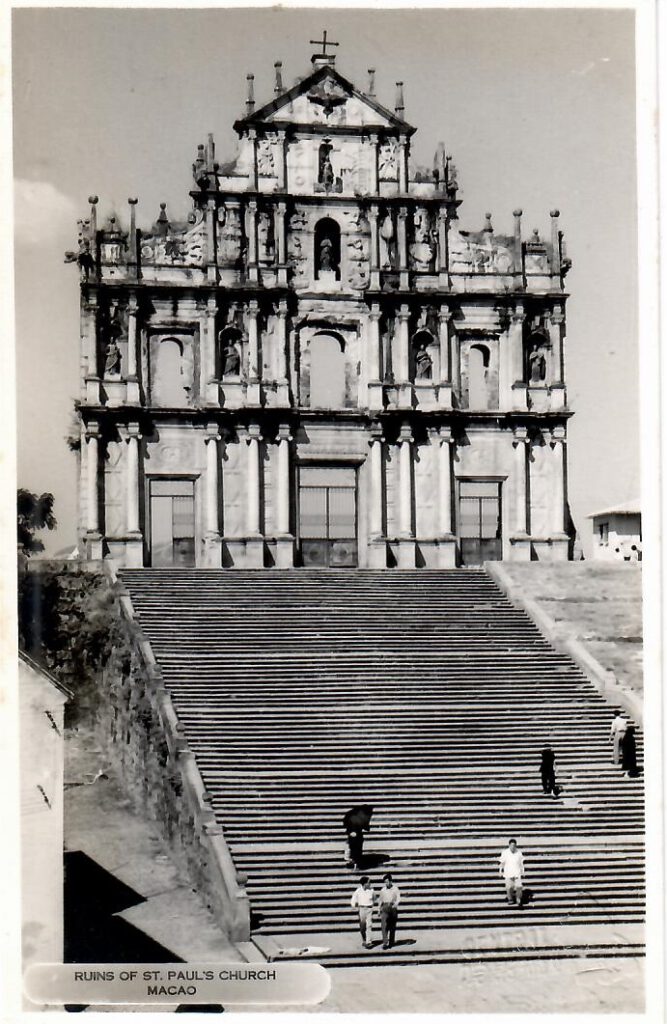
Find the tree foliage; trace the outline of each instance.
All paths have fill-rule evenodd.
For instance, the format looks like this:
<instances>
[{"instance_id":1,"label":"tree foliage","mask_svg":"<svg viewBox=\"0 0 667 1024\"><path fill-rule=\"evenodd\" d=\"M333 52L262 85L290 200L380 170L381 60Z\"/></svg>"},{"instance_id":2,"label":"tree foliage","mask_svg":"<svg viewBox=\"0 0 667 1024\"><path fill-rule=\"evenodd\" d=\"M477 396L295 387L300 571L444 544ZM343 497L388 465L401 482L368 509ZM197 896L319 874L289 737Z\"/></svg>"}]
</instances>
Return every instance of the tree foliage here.
<instances>
[{"instance_id":1,"label":"tree foliage","mask_svg":"<svg viewBox=\"0 0 667 1024\"><path fill-rule=\"evenodd\" d=\"M44 550L44 543L34 534L44 529L52 530L57 526L57 521L53 511L54 495L48 492L38 495L22 488L17 491L17 538L23 552L27 556Z\"/></svg>"}]
</instances>

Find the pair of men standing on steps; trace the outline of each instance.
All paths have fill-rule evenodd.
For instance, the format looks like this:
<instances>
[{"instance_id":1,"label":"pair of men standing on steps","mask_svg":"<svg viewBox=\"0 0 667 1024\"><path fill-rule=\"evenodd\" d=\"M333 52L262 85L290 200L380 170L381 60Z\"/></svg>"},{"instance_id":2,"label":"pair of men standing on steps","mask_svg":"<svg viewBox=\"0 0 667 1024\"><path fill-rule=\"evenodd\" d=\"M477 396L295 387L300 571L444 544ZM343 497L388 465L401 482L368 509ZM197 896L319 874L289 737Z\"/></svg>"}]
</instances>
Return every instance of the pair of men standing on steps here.
<instances>
[{"instance_id":1,"label":"pair of men standing on steps","mask_svg":"<svg viewBox=\"0 0 667 1024\"><path fill-rule=\"evenodd\" d=\"M391 874L386 874L383 878L383 885L379 892L378 901L383 944L383 948L387 949L394 945L400 898L400 891L393 881ZM372 948L372 921L375 893L370 883L370 878L365 875L361 877L359 886L352 895L351 906L358 911L359 925L363 944L365 948Z\"/></svg>"}]
</instances>

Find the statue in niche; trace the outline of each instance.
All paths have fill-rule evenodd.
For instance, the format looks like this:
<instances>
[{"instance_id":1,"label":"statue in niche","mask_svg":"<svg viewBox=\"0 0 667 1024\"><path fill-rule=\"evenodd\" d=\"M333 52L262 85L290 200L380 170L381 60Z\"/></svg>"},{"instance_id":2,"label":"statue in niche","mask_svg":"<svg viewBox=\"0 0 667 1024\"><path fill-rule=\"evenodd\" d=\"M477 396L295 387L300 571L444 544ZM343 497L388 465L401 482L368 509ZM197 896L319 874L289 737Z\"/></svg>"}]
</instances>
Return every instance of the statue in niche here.
<instances>
[{"instance_id":1,"label":"statue in niche","mask_svg":"<svg viewBox=\"0 0 667 1024\"><path fill-rule=\"evenodd\" d=\"M327 152L323 161L322 174L322 183L326 189L332 188L335 182L335 177L329 153Z\"/></svg>"},{"instance_id":2,"label":"statue in niche","mask_svg":"<svg viewBox=\"0 0 667 1024\"><path fill-rule=\"evenodd\" d=\"M332 271L336 268L334 267L333 248L333 241L325 235L320 242L319 257L319 268L323 271Z\"/></svg>"},{"instance_id":3,"label":"statue in niche","mask_svg":"<svg viewBox=\"0 0 667 1024\"><path fill-rule=\"evenodd\" d=\"M272 221L266 213L261 213L259 217L258 228L258 239L259 255L260 259L270 261L273 256L273 226Z\"/></svg>"},{"instance_id":4,"label":"statue in niche","mask_svg":"<svg viewBox=\"0 0 667 1024\"><path fill-rule=\"evenodd\" d=\"M544 382L546 378L546 361L542 347L537 342L533 342L533 347L528 357L529 377L530 384L540 384Z\"/></svg>"},{"instance_id":5,"label":"statue in niche","mask_svg":"<svg viewBox=\"0 0 667 1024\"><path fill-rule=\"evenodd\" d=\"M426 349L425 343L422 343L417 351L415 355L415 375L417 380L430 380L432 377L432 367L433 365L431 357Z\"/></svg>"},{"instance_id":6,"label":"statue in niche","mask_svg":"<svg viewBox=\"0 0 667 1024\"><path fill-rule=\"evenodd\" d=\"M105 377L110 376L116 376L120 375L121 365L121 352L115 340L111 340L107 345L105 351L105 362L104 373Z\"/></svg>"},{"instance_id":7,"label":"statue in niche","mask_svg":"<svg viewBox=\"0 0 667 1024\"><path fill-rule=\"evenodd\" d=\"M396 261L395 244L395 234L393 220L390 213L387 213L381 223L379 231L380 241L380 260L382 269L392 269L395 265Z\"/></svg>"},{"instance_id":8,"label":"statue in niche","mask_svg":"<svg viewBox=\"0 0 667 1024\"><path fill-rule=\"evenodd\" d=\"M268 140L262 140L259 144L257 157L259 174L265 176L273 176L275 172L274 167L274 161L272 147Z\"/></svg>"},{"instance_id":9,"label":"statue in niche","mask_svg":"<svg viewBox=\"0 0 667 1024\"><path fill-rule=\"evenodd\" d=\"M240 355L234 342L230 340L227 343L223 351L223 377L240 376Z\"/></svg>"},{"instance_id":10,"label":"statue in niche","mask_svg":"<svg viewBox=\"0 0 667 1024\"><path fill-rule=\"evenodd\" d=\"M383 143L379 152L379 173L381 178L391 178L396 177L397 171L397 145L395 139L390 139Z\"/></svg>"}]
</instances>

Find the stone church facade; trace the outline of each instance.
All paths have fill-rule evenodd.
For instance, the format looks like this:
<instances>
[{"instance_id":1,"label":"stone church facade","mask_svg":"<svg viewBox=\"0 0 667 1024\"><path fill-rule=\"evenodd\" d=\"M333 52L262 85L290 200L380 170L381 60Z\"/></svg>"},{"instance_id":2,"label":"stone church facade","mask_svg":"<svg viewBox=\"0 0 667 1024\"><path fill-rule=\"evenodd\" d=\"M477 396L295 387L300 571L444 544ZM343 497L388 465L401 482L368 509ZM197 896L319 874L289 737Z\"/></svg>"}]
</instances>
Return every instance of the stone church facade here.
<instances>
[{"instance_id":1,"label":"stone church facade","mask_svg":"<svg viewBox=\"0 0 667 1024\"><path fill-rule=\"evenodd\" d=\"M95 196L87 220L80 222L79 251L66 256L79 264L81 279L80 507L79 548L87 558L111 557L121 566L282 567L296 566L447 567L490 559L568 558L564 345L567 260L556 210L548 234L523 236L519 209L510 233L497 233L488 215L480 231L461 227L456 169L440 145L431 170L413 168L409 155L414 128L405 120L400 82L393 112L377 102L372 74L364 92L340 75L330 54L314 55L309 76L285 89L277 63L274 100L256 110L250 75L245 115L234 124L240 142L235 160L218 163L212 138L198 149L193 169L192 210L186 223L173 223L164 204L151 230L137 229L135 200L130 200L127 228L114 218L98 226Z\"/></svg>"}]
</instances>

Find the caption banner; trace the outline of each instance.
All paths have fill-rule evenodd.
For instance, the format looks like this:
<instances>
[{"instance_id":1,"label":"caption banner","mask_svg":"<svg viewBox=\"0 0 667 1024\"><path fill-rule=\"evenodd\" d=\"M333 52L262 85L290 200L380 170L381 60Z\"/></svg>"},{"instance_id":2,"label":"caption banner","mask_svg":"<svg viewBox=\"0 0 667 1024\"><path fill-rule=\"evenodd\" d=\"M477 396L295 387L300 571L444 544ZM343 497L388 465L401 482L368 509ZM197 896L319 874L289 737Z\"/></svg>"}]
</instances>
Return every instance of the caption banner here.
<instances>
[{"instance_id":1,"label":"caption banner","mask_svg":"<svg viewBox=\"0 0 667 1024\"><path fill-rule=\"evenodd\" d=\"M24 977L25 994L31 1001L40 1004L180 1004L217 1003L225 1007L236 1005L314 1005L323 1001L330 992L330 976L321 965L310 963L210 964L35 964L28 967Z\"/></svg>"}]
</instances>

